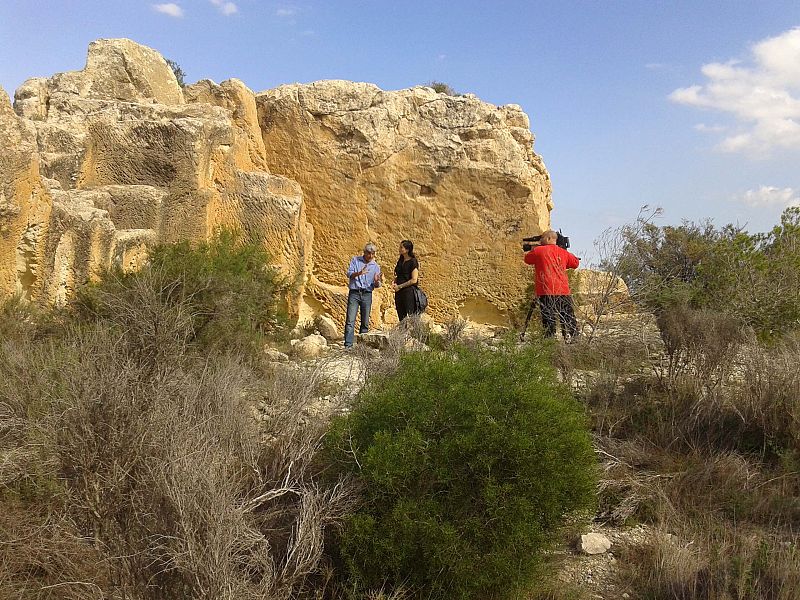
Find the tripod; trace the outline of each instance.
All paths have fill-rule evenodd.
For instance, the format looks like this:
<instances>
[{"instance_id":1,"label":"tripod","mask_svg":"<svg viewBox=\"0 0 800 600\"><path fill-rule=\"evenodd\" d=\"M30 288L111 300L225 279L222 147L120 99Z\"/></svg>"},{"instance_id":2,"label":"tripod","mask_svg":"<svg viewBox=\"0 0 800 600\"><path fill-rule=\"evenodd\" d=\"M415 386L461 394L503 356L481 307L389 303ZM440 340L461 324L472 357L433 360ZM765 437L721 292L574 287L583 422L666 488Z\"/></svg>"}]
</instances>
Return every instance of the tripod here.
<instances>
[{"instance_id":1,"label":"tripod","mask_svg":"<svg viewBox=\"0 0 800 600\"><path fill-rule=\"evenodd\" d=\"M528 311L526 317L523 327L520 334L520 342L524 341L524 338L530 321L535 310L538 305L538 298L534 295L531 301L531 303Z\"/></svg>"}]
</instances>

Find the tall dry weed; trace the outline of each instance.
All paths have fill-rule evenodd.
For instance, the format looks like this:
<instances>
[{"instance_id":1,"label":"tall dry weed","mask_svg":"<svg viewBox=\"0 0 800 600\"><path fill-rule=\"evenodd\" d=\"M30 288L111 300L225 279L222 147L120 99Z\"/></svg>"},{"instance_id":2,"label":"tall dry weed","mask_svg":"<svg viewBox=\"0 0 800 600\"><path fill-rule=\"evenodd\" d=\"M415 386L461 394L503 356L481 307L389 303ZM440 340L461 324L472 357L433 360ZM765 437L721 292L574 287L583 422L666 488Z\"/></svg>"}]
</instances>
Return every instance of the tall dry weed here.
<instances>
[{"instance_id":1,"label":"tall dry weed","mask_svg":"<svg viewBox=\"0 0 800 600\"><path fill-rule=\"evenodd\" d=\"M626 581L640 597L664 600L719 600L740 599L791 600L797 598L800 591L800 555L796 543L787 543L755 531L726 524L707 518L704 522L688 525L677 522L659 530L647 540L624 549L622 556L626 569L623 575Z\"/></svg>"},{"instance_id":2,"label":"tall dry weed","mask_svg":"<svg viewBox=\"0 0 800 600\"><path fill-rule=\"evenodd\" d=\"M318 482L315 455L325 428L316 420L302 418L313 399L314 387L259 381L248 362L234 353L198 353L192 343L192 303L184 299L164 298L171 285L157 273L135 279L122 292L97 294L98 316L66 329L63 336L34 341L5 340L0 347L0 476L4 485L0 503L16 517L0 520L0 581L11 596L45 598L287 598L302 595L321 568L325 527L336 523L352 504L352 490L344 479L326 486ZM254 404L266 407L261 425L253 417Z\"/></svg>"}]
</instances>

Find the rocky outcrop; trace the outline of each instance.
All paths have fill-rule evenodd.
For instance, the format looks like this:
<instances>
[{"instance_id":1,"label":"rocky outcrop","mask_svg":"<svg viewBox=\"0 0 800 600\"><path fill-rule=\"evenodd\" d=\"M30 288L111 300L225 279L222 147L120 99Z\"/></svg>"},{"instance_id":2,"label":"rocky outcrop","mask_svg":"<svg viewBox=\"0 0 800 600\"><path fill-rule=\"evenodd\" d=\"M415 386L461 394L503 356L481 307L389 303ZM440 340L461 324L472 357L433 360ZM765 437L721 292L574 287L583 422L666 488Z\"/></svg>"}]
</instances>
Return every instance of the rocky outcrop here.
<instances>
[{"instance_id":1,"label":"rocky outcrop","mask_svg":"<svg viewBox=\"0 0 800 600\"><path fill-rule=\"evenodd\" d=\"M16 128L27 133L26 155L41 175L40 185L53 199L53 217L50 224L44 212L29 224L37 233L37 246L45 250L31 291L59 303L69 298L75 286L114 264L137 269L146 258L147 248L154 243L205 239L219 227L232 227L263 243L290 282L304 282L310 266L312 231L305 218L301 188L296 182L269 173L265 167L263 143L258 129L254 94L240 82L201 82L187 89L186 99L171 70L158 52L127 40L100 40L90 45L86 67L81 71L59 74L47 79L30 79L15 94ZM8 291L25 284L6 277L1 290ZM22 239L17 230L12 237Z\"/></svg>"},{"instance_id":2,"label":"rocky outcrop","mask_svg":"<svg viewBox=\"0 0 800 600\"><path fill-rule=\"evenodd\" d=\"M392 271L401 239L413 239L421 259L422 284L429 293L431 314L441 319L459 315L483 322L506 322L505 314L520 298L529 277L520 259L519 239L525 234L536 234L549 225L550 178L539 156L534 153L528 118L516 104L497 108L470 96L454 97L423 87L386 93L372 84L341 81L323 81L306 85L292 84L259 94L256 99L269 170L299 181L303 190L309 218L315 229L314 276L306 292L342 321L346 291L343 272L348 259L368 240L377 242L384 270ZM389 320L395 315L389 293L383 292L373 302L373 319Z\"/></svg>"},{"instance_id":3,"label":"rocky outcrop","mask_svg":"<svg viewBox=\"0 0 800 600\"><path fill-rule=\"evenodd\" d=\"M30 123L18 118L14 113L8 95L0 87L0 292L15 293L30 297L35 294L40 272L46 257L42 241L46 234L53 202L43 185L39 172L35 129Z\"/></svg>"},{"instance_id":4,"label":"rocky outcrop","mask_svg":"<svg viewBox=\"0 0 800 600\"><path fill-rule=\"evenodd\" d=\"M102 39L90 43L86 65L83 70L57 74L48 80L39 78L28 80L16 93L16 106L21 115L31 119L45 119L49 110L48 104L52 95L66 94L89 100L175 105L184 103L182 91L172 71L162 56L154 50L126 39Z\"/></svg>"},{"instance_id":5,"label":"rocky outcrop","mask_svg":"<svg viewBox=\"0 0 800 600\"><path fill-rule=\"evenodd\" d=\"M517 105L493 106L470 96L449 96L425 87L386 92L370 84L335 81L288 85L256 95L235 78L219 84L206 80L181 88L163 58L155 51L128 40L101 40L91 43L84 69L26 81L15 93L14 112L3 93L0 102L0 290L64 303L78 286L114 264L128 270L141 267L153 243L205 239L221 226L236 228L264 245L295 290L289 304L304 320L328 313L341 328L345 311L345 267L368 239L378 244L384 270L391 274L399 240L414 239L422 265L422 284L429 294L431 315L443 319L460 315L484 323L504 324L506 311L517 303L530 277L520 259L519 239L549 226L550 178L534 148L528 118ZM375 294L373 326L396 321L390 292L385 288Z\"/></svg>"},{"instance_id":6,"label":"rocky outcrop","mask_svg":"<svg viewBox=\"0 0 800 600\"><path fill-rule=\"evenodd\" d=\"M635 307L631 300L630 294L627 286L621 278L609 272L589 269L580 269L570 273L570 286L576 306L576 313L580 320L595 320L599 314L618 313L635 311Z\"/></svg>"}]
</instances>

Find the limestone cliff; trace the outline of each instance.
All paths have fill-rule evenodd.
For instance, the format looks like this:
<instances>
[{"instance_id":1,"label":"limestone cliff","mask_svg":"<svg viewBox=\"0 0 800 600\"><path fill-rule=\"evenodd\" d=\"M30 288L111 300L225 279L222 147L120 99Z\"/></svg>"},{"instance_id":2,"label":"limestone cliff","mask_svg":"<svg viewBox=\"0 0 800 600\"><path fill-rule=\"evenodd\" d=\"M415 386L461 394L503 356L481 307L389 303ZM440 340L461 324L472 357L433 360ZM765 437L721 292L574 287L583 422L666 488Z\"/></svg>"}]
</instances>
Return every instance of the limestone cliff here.
<instances>
[{"instance_id":1,"label":"limestone cliff","mask_svg":"<svg viewBox=\"0 0 800 600\"><path fill-rule=\"evenodd\" d=\"M422 284L430 295L430 312L438 319L460 315L484 322L504 322L504 312L517 302L530 276L521 263L519 241L523 234L537 233L549 225L550 179L541 159L534 152L528 118L517 105L497 107L470 97L441 95L426 87L386 92L371 84L340 81L323 81L305 85L286 85L256 96L268 167L301 183L309 218L315 229L314 276L307 293L340 316L344 309L343 264L368 240L378 243L383 268L392 271L401 239L413 240L421 262ZM395 315L388 291L380 295L379 311L373 310L373 319L391 320Z\"/></svg>"},{"instance_id":2,"label":"limestone cliff","mask_svg":"<svg viewBox=\"0 0 800 600\"><path fill-rule=\"evenodd\" d=\"M515 105L496 107L470 96L450 97L424 87L387 93L370 84L335 81L288 85L256 95L237 79L217 84L207 80L182 88L158 52L127 40L99 40L91 44L84 69L26 81L16 92L13 111L5 93L0 93L0 293L18 293L59 303L67 300L77 286L114 263L130 270L141 266L152 243L205 239L219 226L235 227L264 244L295 288L294 308L307 316L326 311L342 322L344 308L346 263L370 239L380 245L383 268L390 274L400 239L414 240L422 263L422 284L430 295L432 316L442 318L458 314L485 322L497 322L520 295L529 276L520 261L519 237L540 232L549 225L550 180L541 160L535 153L527 116ZM389 293L385 290L376 297L375 324L393 321Z\"/></svg>"},{"instance_id":3,"label":"limestone cliff","mask_svg":"<svg viewBox=\"0 0 800 600\"><path fill-rule=\"evenodd\" d=\"M15 293L32 288L39 277L40 265L45 261L44 248L40 242L48 225L52 206L51 198L43 186L39 171L35 128L15 115L6 92L0 88L0 292Z\"/></svg>"},{"instance_id":4,"label":"limestone cliff","mask_svg":"<svg viewBox=\"0 0 800 600\"><path fill-rule=\"evenodd\" d=\"M128 40L101 40L91 43L85 69L27 81L15 94L17 116L3 115L36 142L27 154L42 178L34 177L52 200L58 227L47 227L43 219L27 226L43 229L32 243L16 235L9 245L32 244L44 260L34 277L4 282L3 291L17 291L63 303L71 294L75 286L114 263L134 269L145 259L146 248L156 242L206 239L219 225L241 229L255 239L262 240L290 281L304 282L310 265L311 230L304 217L301 187L296 182L269 173L265 167L253 92L234 80L220 86L207 82L188 87L186 99L171 70L159 53Z\"/></svg>"}]
</instances>

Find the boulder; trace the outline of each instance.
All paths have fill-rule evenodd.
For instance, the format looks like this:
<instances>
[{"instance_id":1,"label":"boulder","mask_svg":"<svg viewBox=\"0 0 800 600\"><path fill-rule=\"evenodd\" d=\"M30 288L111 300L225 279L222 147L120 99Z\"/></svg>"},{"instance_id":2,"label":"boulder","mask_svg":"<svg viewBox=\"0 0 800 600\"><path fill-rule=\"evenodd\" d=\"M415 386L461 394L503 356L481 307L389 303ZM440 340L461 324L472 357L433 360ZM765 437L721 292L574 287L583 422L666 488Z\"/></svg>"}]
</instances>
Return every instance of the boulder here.
<instances>
[{"instance_id":1,"label":"boulder","mask_svg":"<svg viewBox=\"0 0 800 600\"><path fill-rule=\"evenodd\" d=\"M271 362L288 362L289 358L288 355L268 346L264 348L264 353L267 360Z\"/></svg>"},{"instance_id":2,"label":"boulder","mask_svg":"<svg viewBox=\"0 0 800 600\"><path fill-rule=\"evenodd\" d=\"M336 340L342 337L339 329L336 324L330 316L326 314L316 317L316 327L320 334L328 340Z\"/></svg>"},{"instance_id":3,"label":"boulder","mask_svg":"<svg viewBox=\"0 0 800 600\"><path fill-rule=\"evenodd\" d=\"M626 313L635 311L627 286L621 278L609 272L589 269L578 269L570 273L570 287L579 315L590 319L600 311L604 313Z\"/></svg>"},{"instance_id":4,"label":"boulder","mask_svg":"<svg viewBox=\"0 0 800 600\"><path fill-rule=\"evenodd\" d=\"M420 258L422 283L431 300L429 310L438 321L459 316L475 320L468 297L482 298L480 318L507 322L507 311L514 307L531 276L520 257L520 237L537 234L549 226L551 203L550 176L535 151L527 117L517 105L495 106L474 98L449 96L425 87L386 92L371 84L340 81L322 81L313 83L285 85L255 96L269 171L297 180L303 189L308 216L315 230L314 277L307 290L342 325L346 308L338 296L346 294L342 273L348 257L357 253L364 241L371 240L379 246L378 262L390 273L400 239L412 239ZM392 311L389 302L372 310L376 319ZM335 295L331 291L337 286L344 290Z\"/></svg>"},{"instance_id":5,"label":"boulder","mask_svg":"<svg viewBox=\"0 0 800 600\"><path fill-rule=\"evenodd\" d=\"M612 542L604 535L597 533L588 533L580 536L579 545L579 549L582 553L590 555L602 554L608 551L612 547Z\"/></svg>"},{"instance_id":6,"label":"boulder","mask_svg":"<svg viewBox=\"0 0 800 600\"><path fill-rule=\"evenodd\" d=\"M371 348L381 350L386 348L389 346L390 342L389 334L385 332L370 332L356 335L355 339L356 343L365 345Z\"/></svg>"},{"instance_id":7,"label":"boulder","mask_svg":"<svg viewBox=\"0 0 800 600\"><path fill-rule=\"evenodd\" d=\"M313 334L300 339L291 341L293 355L301 359L312 359L321 356L327 349L327 340L322 336L317 334Z\"/></svg>"},{"instance_id":8,"label":"boulder","mask_svg":"<svg viewBox=\"0 0 800 600\"><path fill-rule=\"evenodd\" d=\"M37 112L33 107L40 107L48 102L50 93L63 93L93 100L108 100L133 103L184 104L182 91L172 70L157 51L128 39L99 39L89 44L87 61L83 70L57 74L46 84L39 78L25 82L16 95L21 109L29 115Z\"/></svg>"}]
</instances>

